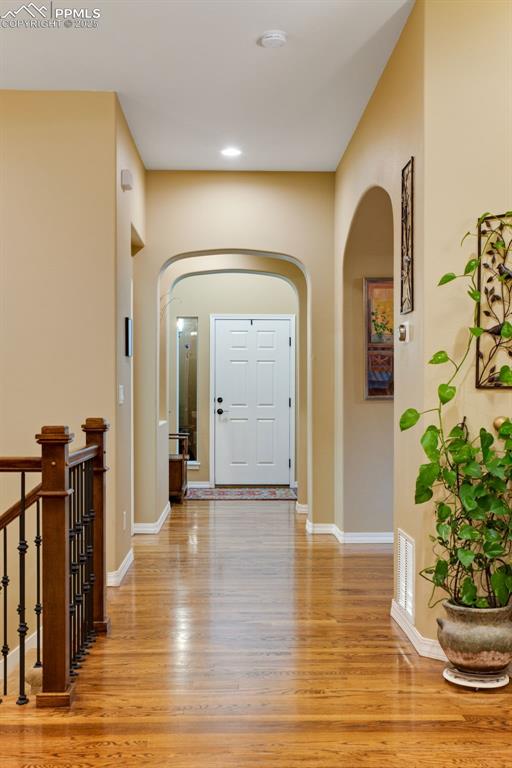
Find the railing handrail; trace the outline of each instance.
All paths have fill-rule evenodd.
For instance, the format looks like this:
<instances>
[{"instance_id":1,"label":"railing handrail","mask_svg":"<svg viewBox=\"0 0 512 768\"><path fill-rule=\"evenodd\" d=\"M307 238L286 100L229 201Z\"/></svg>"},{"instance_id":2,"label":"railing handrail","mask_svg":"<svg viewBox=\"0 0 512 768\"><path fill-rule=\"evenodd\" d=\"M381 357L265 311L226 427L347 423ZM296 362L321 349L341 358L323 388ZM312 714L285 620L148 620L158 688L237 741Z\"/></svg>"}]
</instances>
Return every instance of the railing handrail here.
<instances>
[{"instance_id":1,"label":"railing handrail","mask_svg":"<svg viewBox=\"0 0 512 768\"><path fill-rule=\"evenodd\" d=\"M41 456L33 457L11 457L0 457L0 472L42 472L42 461Z\"/></svg>"},{"instance_id":2,"label":"railing handrail","mask_svg":"<svg viewBox=\"0 0 512 768\"><path fill-rule=\"evenodd\" d=\"M20 499L0 515L0 572L1 610L3 614L3 644L0 648L0 657L4 672L3 695L7 695L9 640L7 619L15 597L10 597L13 585L17 590L18 608L19 661L18 665L19 693L16 704L27 704L25 672L27 621L32 612L36 616L37 656L35 668L43 668L40 677L41 690L35 694L37 707L63 707L71 704L77 671L96 635L109 632L110 623L106 610L106 449L106 433L110 426L104 418L87 418L82 426L86 445L72 452L68 448L74 437L67 426L43 426L35 441L41 446L41 457L0 457L0 472L18 473L20 477ZM27 571L26 560L28 551L35 552L36 601L33 609L27 605L27 578L34 575L31 568ZM27 511L36 504L34 550L27 538ZM26 487L27 474L41 472L41 483L27 492ZM7 551L17 552L16 578L11 586L10 571L14 566Z\"/></svg>"},{"instance_id":3,"label":"railing handrail","mask_svg":"<svg viewBox=\"0 0 512 768\"><path fill-rule=\"evenodd\" d=\"M68 467L73 467L79 464L96 457L98 450L98 445L90 445L88 446L84 446L81 448L74 451L69 454Z\"/></svg>"},{"instance_id":4,"label":"railing handrail","mask_svg":"<svg viewBox=\"0 0 512 768\"><path fill-rule=\"evenodd\" d=\"M19 516L22 510L22 500L20 499L5 511L0 517L0 531L3 529ZM24 507L25 511L35 503L40 496L42 488L42 484L37 484L25 497L25 502Z\"/></svg>"}]
</instances>

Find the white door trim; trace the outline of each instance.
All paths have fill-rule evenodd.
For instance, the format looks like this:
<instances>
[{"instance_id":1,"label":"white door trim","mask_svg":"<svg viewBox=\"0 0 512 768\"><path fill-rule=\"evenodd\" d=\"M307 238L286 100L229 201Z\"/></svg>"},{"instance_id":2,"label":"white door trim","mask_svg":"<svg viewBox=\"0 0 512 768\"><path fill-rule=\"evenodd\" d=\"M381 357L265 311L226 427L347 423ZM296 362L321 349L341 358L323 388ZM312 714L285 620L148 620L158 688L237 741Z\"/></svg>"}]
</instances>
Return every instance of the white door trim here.
<instances>
[{"instance_id":1,"label":"white door trim","mask_svg":"<svg viewBox=\"0 0 512 768\"><path fill-rule=\"evenodd\" d=\"M296 482L295 477L295 469L296 459L295 454L296 408L296 316L292 314L210 314L210 366L209 415L210 433L209 437L210 475L209 483L211 488L215 486L215 415L214 402L215 380L215 341L216 337L215 324L216 320L288 320L290 324L290 335L291 339L290 352L290 394L291 402L289 446L291 465L289 472L289 483L292 488Z\"/></svg>"}]
</instances>

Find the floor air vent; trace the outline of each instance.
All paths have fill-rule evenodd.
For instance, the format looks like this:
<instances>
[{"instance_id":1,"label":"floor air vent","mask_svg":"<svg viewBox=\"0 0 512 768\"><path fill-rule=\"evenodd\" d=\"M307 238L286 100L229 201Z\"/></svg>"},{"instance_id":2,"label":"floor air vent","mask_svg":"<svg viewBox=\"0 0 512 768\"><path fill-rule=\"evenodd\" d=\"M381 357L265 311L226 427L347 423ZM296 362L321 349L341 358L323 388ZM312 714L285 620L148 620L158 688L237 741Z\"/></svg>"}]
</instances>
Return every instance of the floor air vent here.
<instances>
[{"instance_id":1,"label":"floor air vent","mask_svg":"<svg viewBox=\"0 0 512 768\"><path fill-rule=\"evenodd\" d=\"M397 575L397 601L399 605L412 619L414 614L414 541L402 530L398 528Z\"/></svg>"}]
</instances>

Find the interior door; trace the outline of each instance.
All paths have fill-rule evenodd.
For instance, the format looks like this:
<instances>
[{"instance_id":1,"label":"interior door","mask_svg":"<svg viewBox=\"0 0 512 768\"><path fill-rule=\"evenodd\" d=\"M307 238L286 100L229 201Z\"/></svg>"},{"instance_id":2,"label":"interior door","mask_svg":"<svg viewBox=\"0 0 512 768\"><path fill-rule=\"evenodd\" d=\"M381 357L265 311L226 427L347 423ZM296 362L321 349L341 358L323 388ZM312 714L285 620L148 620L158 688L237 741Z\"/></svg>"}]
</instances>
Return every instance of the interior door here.
<instances>
[{"instance_id":1,"label":"interior door","mask_svg":"<svg viewBox=\"0 0 512 768\"><path fill-rule=\"evenodd\" d=\"M217 319L215 321L214 391L215 455L215 483L219 485L290 484L291 373L291 322L289 318L263 319Z\"/></svg>"}]
</instances>

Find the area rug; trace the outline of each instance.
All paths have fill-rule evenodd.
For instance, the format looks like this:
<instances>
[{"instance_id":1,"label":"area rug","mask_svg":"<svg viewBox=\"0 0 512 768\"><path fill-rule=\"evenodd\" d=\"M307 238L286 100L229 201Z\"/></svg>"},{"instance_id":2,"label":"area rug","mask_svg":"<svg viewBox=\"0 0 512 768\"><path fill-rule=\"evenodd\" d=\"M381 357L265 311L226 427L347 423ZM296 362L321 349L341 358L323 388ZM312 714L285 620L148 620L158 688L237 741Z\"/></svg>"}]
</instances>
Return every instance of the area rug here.
<instances>
[{"instance_id":1,"label":"area rug","mask_svg":"<svg viewBox=\"0 0 512 768\"><path fill-rule=\"evenodd\" d=\"M260 501L269 500L288 500L293 501L297 499L296 491L288 487L262 487L252 486L248 487L238 486L236 487L194 488L189 488L185 500L239 501L244 500L256 500Z\"/></svg>"}]
</instances>

